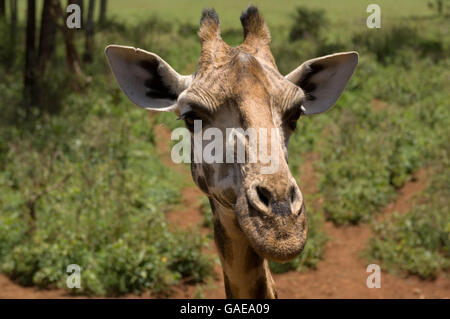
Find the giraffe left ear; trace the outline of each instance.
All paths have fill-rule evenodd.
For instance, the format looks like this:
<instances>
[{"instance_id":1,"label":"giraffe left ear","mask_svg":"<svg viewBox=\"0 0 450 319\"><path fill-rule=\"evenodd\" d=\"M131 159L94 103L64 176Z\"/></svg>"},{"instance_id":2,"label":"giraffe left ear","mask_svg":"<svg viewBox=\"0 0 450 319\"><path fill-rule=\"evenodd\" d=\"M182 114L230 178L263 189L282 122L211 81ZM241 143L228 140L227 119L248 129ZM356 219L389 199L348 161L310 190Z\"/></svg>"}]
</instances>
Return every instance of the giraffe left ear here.
<instances>
[{"instance_id":1,"label":"giraffe left ear","mask_svg":"<svg viewBox=\"0 0 450 319\"><path fill-rule=\"evenodd\" d=\"M177 73L170 65L157 55L143 50L131 47L111 45L104 49L111 69L118 83L122 90L132 102L141 107L146 109L158 111L171 111L175 109L178 96L182 92L192 83L192 76L184 76Z\"/></svg>"},{"instance_id":2,"label":"giraffe left ear","mask_svg":"<svg viewBox=\"0 0 450 319\"><path fill-rule=\"evenodd\" d=\"M304 92L305 96L303 102L304 111L306 115L320 113L324 112L333 106L340 96L357 66L358 60L358 52L352 52L338 53L317 58L307 61L290 73L285 78L301 88Z\"/></svg>"}]
</instances>

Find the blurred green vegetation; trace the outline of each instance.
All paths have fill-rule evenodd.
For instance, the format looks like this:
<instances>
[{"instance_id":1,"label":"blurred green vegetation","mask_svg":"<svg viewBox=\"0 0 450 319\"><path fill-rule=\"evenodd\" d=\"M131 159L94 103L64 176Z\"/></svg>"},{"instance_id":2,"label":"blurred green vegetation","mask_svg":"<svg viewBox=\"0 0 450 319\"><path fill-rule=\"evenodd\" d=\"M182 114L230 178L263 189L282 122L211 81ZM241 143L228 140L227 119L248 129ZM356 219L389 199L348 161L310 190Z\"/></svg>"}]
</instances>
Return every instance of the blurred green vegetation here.
<instances>
[{"instance_id":1,"label":"blurred green vegetation","mask_svg":"<svg viewBox=\"0 0 450 319\"><path fill-rule=\"evenodd\" d=\"M66 287L66 265L77 264L82 267L82 289L70 290L71 293L103 295L115 295L132 292L138 293L149 289L154 293L166 290L181 279L197 282L202 281L212 273L213 258L201 253L208 240L202 236L188 232L170 231L164 214L179 202L179 191L183 185L176 173L162 165L157 154L153 130L154 123L147 113L135 107L123 96L111 77L105 61L101 42L113 42L110 38L123 39L144 31L141 27L129 30L111 21L107 31L97 33L98 44L94 63L83 66L87 79L80 91L75 91L71 85L71 75L66 72L63 48L59 47L52 61L52 68L41 80L45 94L30 112L25 112L21 102L22 85L20 57L24 49L18 45L14 55L2 54L0 94L2 115L0 129L0 270L23 285L35 285L41 287ZM9 38L2 33L0 48L8 47ZM159 20L155 19L149 26L159 29ZM12 65L4 63L13 58Z\"/></svg>"},{"instance_id":2,"label":"blurred green vegetation","mask_svg":"<svg viewBox=\"0 0 450 319\"><path fill-rule=\"evenodd\" d=\"M65 287L66 265L76 263L83 268L83 283L81 293L114 295L145 290L163 291L183 277L200 282L210 275L212 269L211 256L201 252L208 239L194 233L169 231L164 214L178 202L181 183L177 174L162 165L156 153L153 131L155 123L165 123L171 129L183 124L172 114L159 114L150 121L146 112L133 106L120 91L108 70L103 52L105 46L113 43L144 48L161 56L180 73L187 74L195 71L200 48L196 33L200 7L212 6L208 3L152 1L152 17L145 8L149 1L112 1L113 18L96 33L94 63L82 67L88 79L79 92L74 91L65 65L63 45L58 46L48 72L40 78L45 91L38 104L28 115L21 106L24 39L24 23L20 23L15 48L11 44L6 25L0 21L0 175L0 270L24 285ZM309 209L309 238L304 252L288 264L272 264L272 269L277 272L315 267L321 256L326 237L321 227L326 218L340 225L371 221L374 214L396 197L396 191L421 167L430 166L436 176L422 204L408 213L375 226L375 235L368 248L367 257L382 261L383 268L404 270L425 277L433 277L442 269L448 269L448 188L448 146L450 119L448 80L450 70L448 29L449 20L428 10L424 1L380 1L383 17L381 29L367 29L365 5L353 0L344 2L326 1L309 4L303 13L322 8L327 25L318 27L313 36L288 38L300 26L295 10L298 2L288 1L281 5L266 1L256 1L271 28L273 53L281 73L286 74L307 59L340 51L355 50L360 53L360 63L352 79L334 108L325 114L302 118L289 146L291 170L297 177L305 152L315 152L320 157L315 166L319 179L319 192L306 199L312 202L324 197L323 207ZM223 22L223 39L232 45L238 45L243 37L237 17L243 8L241 2L232 1L215 5ZM207 226L211 223L208 205L204 205ZM81 34L77 34L77 47L83 47ZM57 44L64 40L58 35Z\"/></svg>"},{"instance_id":3,"label":"blurred green vegetation","mask_svg":"<svg viewBox=\"0 0 450 319\"><path fill-rule=\"evenodd\" d=\"M407 213L401 215L395 214L389 219L373 224L375 235L368 244L364 253L370 260L381 261L382 267L395 273L417 275L425 279L435 278L440 271L448 271L450 267L450 188L448 184L450 175L450 164L447 156L443 163L437 163L433 171L430 183L419 203Z\"/></svg>"}]
</instances>

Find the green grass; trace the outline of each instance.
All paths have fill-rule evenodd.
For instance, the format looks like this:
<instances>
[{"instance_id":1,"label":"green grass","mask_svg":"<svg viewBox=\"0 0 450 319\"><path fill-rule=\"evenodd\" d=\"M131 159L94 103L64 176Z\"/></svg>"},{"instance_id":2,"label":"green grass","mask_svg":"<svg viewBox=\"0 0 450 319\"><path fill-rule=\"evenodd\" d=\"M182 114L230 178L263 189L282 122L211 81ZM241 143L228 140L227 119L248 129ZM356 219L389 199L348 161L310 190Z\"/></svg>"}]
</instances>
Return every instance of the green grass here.
<instances>
[{"instance_id":1,"label":"green grass","mask_svg":"<svg viewBox=\"0 0 450 319\"><path fill-rule=\"evenodd\" d=\"M214 7L219 14L223 28L236 28L240 25L239 18L242 11L250 4L257 5L262 12L269 26L286 26L290 25L288 17L296 7L301 6L323 9L331 13L330 17L334 23L360 24L365 23L368 14L366 8L370 2L366 2L355 0L335 1L331 0L307 1L286 0L282 1L259 0L244 2L236 0L224 1L213 1L199 0L195 1L183 0L168 1L158 0L149 1L143 0L132 0L128 1L110 0L110 13L133 23L153 14L166 19L192 23L199 20L202 9ZM389 24L394 23L397 19L409 16L430 16L433 12L427 8L426 2L419 0L407 0L395 1L381 0L376 3L381 7L383 22Z\"/></svg>"}]
</instances>

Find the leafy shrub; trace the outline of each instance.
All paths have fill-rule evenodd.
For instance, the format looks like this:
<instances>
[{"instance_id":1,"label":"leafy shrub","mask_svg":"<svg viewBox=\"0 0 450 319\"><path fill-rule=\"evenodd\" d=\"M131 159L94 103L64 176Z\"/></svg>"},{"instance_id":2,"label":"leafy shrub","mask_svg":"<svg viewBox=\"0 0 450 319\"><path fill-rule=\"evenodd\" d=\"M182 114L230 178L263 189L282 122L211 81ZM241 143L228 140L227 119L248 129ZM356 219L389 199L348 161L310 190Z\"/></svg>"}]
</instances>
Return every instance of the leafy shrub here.
<instances>
[{"instance_id":1,"label":"leafy shrub","mask_svg":"<svg viewBox=\"0 0 450 319\"><path fill-rule=\"evenodd\" d=\"M437 39L429 39L425 38L427 39L421 39L421 40L418 44L418 49L420 50L421 56L427 57L426 56L432 57L431 58L435 61L437 61L445 58L448 54L448 50L446 50L444 44L441 40Z\"/></svg>"},{"instance_id":2,"label":"leafy shrub","mask_svg":"<svg viewBox=\"0 0 450 319\"><path fill-rule=\"evenodd\" d=\"M289 40L295 41L307 37L318 37L320 32L322 28L326 25L327 21L325 17L325 11L318 9L311 9L307 7L297 7L295 15L293 18L293 24L290 30L289 35Z\"/></svg>"},{"instance_id":3,"label":"leafy shrub","mask_svg":"<svg viewBox=\"0 0 450 319\"><path fill-rule=\"evenodd\" d=\"M384 268L396 272L402 271L425 278L433 278L442 270L450 269L450 219L449 202L450 194L448 186L448 177L450 173L447 160L447 168L441 167L434 171L431 184L424 196L423 201L406 214L400 215L396 214L390 219L374 224L375 235L371 239L365 251L366 256L371 260L380 260Z\"/></svg>"},{"instance_id":4,"label":"leafy shrub","mask_svg":"<svg viewBox=\"0 0 450 319\"><path fill-rule=\"evenodd\" d=\"M191 277L200 282L208 275L211 269L211 261L205 256L201 255L202 239L195 234L180 239L181 235L172 233L168 230L164 214L168 204L175 203L178 198L176 184L170 172L159 163L153 146L146 141L149 133L144 133L130 127L130 119L105 116L101 119L91 114L78 129L79 133L62 144L54 134L52 125L47 125L45 137L47 145L38 150L28 144L12 146L15 152L9 152L6 172L1 174L1 208L0 225L1 269L22 284L45 287L52 286L64 287L66 277L65 266L75 263L82 267L82 293L115 295L132 291L139 292L145 289L161 291L181 277ZM41 196L34 205L35 217L31 217L30 199ZM40 171L35 171L34 167L40 167ZM117 130L110 131L111 126Z\"/></svg>"},{"instance_id":5,"label":"leafy shrub","mask_svg":"<svg viewBox=\"0 0 450 319\"><path fill-rule=\"evenodd\" d=\"M443 79L443 73L437 71L448 63L444 61L439 65L430 66L426 60L413 71L392 67L376 69L376 75L370 65L366 67L363 60L362 73L355 73L356 91L354 95L351 88L346 91L338 102L332 115L335 120L326 128L326 138L319 148L322 154L320 190L325 196L324 208L330 219L337 223L356 223L370 220L372 215L394 198L396 189L402 186L415 170L432 157L433 150L442 148L441 136L446 134L449 117ZM386 110L374 110L370 98L378 93L387 103ZM382 88L386 84L399 90L396 95ZM396 84L390 81L390 74L400 81ZM369 76L364 82L359 78ZM402 102L402 107L397 106L396 102ZM419 101L413 99L414 94Z\"/></svg>"},{"instance_id":6,"label":"leafy shrub","mask_svg":"<svg viewBox=\"0 0 450 319\"><path fill-rule=\"evenodd\" d=\"M230 28L226 29L221 32L221 36L225 42L232 46L236 46L240 44L242 42L243 38L243 32L241 28Z\"/></svg>"},{"instance_id":7,"label":"leafy shrub","mask_svg":"<svg viewBox=\"0 0 450 319\"><path fill-rule=\"evenodd\" d=\"M178 28L178 33L182 36L196 36L199 26L189 23L181 23Z\"/></svg>"},{"instance_id":8,"label":"leafy shrub","mask_svg":"<svg viewBox=\"0 0 450 319\"><path fill-rule=\"evenodd\" d=\"M316 52L316 56L319 56L318 57L336 53L337 52L353 51L344 44L338 41L320 41L317 47Z\"/></svg>"},{"instance_id":9,"label":"leafy shrub","mask_svg":"<svg viewBox=\"0 0 450 319\"><path fill-rule=\"evenodd\" d=\"M448 4L446 7L446 2L448 1L442 0L436 0L432 1L428 1L427 4L428 8L429 8L434 11L439 15L441 15L445 13L446 9L448 9Z\"/></svg>"},{"instance_id":10,"label":"leafy shrub","mask_svg":"<svg viewBox=\"0 0 450 319\"><path fill-rule=\"evenodd\" d=\"M17 59L17 57L21 55L23 49L17 45L22 42L23 34L21 26L17 28L17 30L12 37L10 30L10 25L8 24L6 19L0 19L0 65L4 65L8 72L14 66Z\"/></svg>"},{"instance_id":11,"label":"leafy shrub","mask_svg":"<svg viewBox=\"0 0 450 319\"><path fill-rule=\"evenodd\" d=\"M4 103L0 104L2 115L0 129L0 244L0 270L24 285L66 288L67 264L81 265L81 288L69 292L100 295L115 295L131 292L137 293L149 289L153 292L163 291L183 277L197 282L204 280L212 270L211 258L201 253L206 240L198 234L173 233L169 230L165 218L165 212L179 200L179 185L176 174L161 164L157 156L152 128L154 122L149 121L146 113L130 104L111 79L99 45L98 59L85 69L87 74L95 74L89 86L77 94L64 89L68 75L64 71L64 59L56 52L53 69L41 81L52 85L51 90L60 95L49 94L43 98L48 109L36 108L33 118L26 118L20 114L21 70L13 70L0 85L0 97ZM97 41L102 41L113 35L124 41L145 32L139 26L127 30L113 29L97 35ZM174 34L165 24L160 39L152 38L153 43L170 41ZM158 20L146 25L150 29L159 29L163 23ZM5 71L0 67L1 75Z\"/></svg>"},{"instance_id":12,"label":"leafy shrub","mask_svg":"<svg viewBox=\"0 0 450 319\"><path fill-rule=\"evenodd\" d=\"M412 48L420 38L417 29L413 28L408 25L397 25L382 31L377 29L367 30L353 36L353 42L357 45L365 48L369 52L374 53L378 61L382 63L388 62L388 58L394 57L399 51L405 48Z\"/></svg>"},{"instance_id":13,"label":"leafy shrub","mask_svg":"<svg viewBox=\"0 0 450 319\"><path fill-rule=\"evenodd\" d=\"M158 162L153 145L147 142L149 133L140 131L137 127L145 125L145 116L139 125L135 120L133 130L130 125L135 112L131 112L130 118L104 115L100 118L94 115L88 116L76 135L68 137L65 132L54 133L64 128L54 123L46 126L45 133L34 134L36 147L26 143L12 145L13 152L8 153L8 164L1 180L2 193L0 201L2 205L0 246L2 250L0 267L3 271L23 284L45 287L53 286L64 287L66 277L65 266L75 263L82 267L82 290L76 292L83 293L116 295L132 291L139 292L146 289L159 292L183 276L200 281L210 274L211 264L209 259L201 254L202 239L195 234L180 239L181 235L172 233L168 230L164 214L168 204L177 202L177 188L171 173ZM40 196L33 206L35 217L31 217L30 199ZM41 137L47 144L42 146L37 141ZM61 142L60 137L66 137L67 141ZM71 118L63 118L66 123Z\"/></svg>"},{"instance_id":14,"label":"leafy shrub","mask_svg":"<svg viewBox=\"0 0 450 319\"><path fill-rule=\"evenodd\" d=\"M379 62L387 65L397 61L409 66L416 61L415 53L418 53L420 57L431 57L435 61L448 57L448 51L447 46L444 41L443 35L436 35L422 34L417 28L405 25L396 25L383 29L378 29L368 30L355 34L352 39L353 43L357 48L366 52L374 54Z\"/></svg>"},{"instance_id":15,"label":"leafy shrub","mask_svg":"<svg viewBox=\"0 0 450 319\"><path fill-rule=\"evenodd\" d=\"M211 265L212 259L202 253L201 249L207 246L207 242L202 238L190 232L182 232L176 235L173 245L174 248L171 252L170 269L194 282L200 282L212 274L212 269Z\"/></svg>"}]
</instances>

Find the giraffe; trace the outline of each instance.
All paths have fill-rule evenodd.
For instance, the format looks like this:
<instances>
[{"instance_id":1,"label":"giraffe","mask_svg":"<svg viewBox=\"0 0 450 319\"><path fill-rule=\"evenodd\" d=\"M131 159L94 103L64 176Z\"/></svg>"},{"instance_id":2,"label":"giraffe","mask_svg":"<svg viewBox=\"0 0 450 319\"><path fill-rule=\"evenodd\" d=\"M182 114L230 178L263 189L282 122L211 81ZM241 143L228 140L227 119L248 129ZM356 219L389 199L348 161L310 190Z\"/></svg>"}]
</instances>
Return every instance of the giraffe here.
<instances>
[{"instance_id":1,"label":"giraffe","mask_svg":"<svg viewBox=\"0 0 450 319\"><path fill-rule=\"evenodd\" d=\"M270 50L271 35L257 7L250 5L242 14L240 18L243 28L244 40L238 47L231 47L221 39L219 17L213 8L203 10L198 33L202 45L196 72L191 75L181 75L156 54L131 47L109 45L105 51L111 69L119 85L128 98L137 105L148 110L173 112L183 120L193 139L195 121L202 121L202 130L213 127L225 132L226 128L277 128L278 135L268 143L276 152L278 167L273 174L261 174L261 168L266 164L259 160L252 162L246 160L240 163L224 161L211 163L191 161L191 171L194 182L208 196L214 219L214 237L223 270L226 298L277 298L277 293L268 264L269 260L284 262L292 259L302 251L307 237L307 216L303 196L288 167L288 143L300 117L324 112L333 106L346 86L358 63L358 53L354 51L334 54L308 60L285 76L280 74ZM248 158L249 147L244 150ZM191 158L195 154L191 148Z\"/></svg>"}]
</instances>

